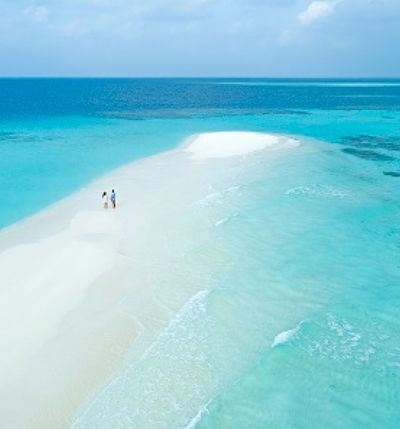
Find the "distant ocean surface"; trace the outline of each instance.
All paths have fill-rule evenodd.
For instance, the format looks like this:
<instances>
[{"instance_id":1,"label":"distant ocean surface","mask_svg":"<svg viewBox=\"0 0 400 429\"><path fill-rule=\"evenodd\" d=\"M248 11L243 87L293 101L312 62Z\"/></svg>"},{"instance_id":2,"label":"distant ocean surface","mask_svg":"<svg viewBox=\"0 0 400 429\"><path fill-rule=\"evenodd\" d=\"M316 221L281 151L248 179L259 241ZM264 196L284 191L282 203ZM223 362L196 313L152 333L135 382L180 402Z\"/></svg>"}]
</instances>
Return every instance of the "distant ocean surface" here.
<instances>
[{"instance_id":1,"label":"distant ocean surface","mask_svg":"<svg viewBox=\"0 0 400 429\"><path fill-rule=\"evenodd\" d=\"M188 358L198 370L205 361L215 374L212 386L186 386L191 393L214 391L196 410L187 410L187 427L218 429L343 429L399 429L400 420L400 80L284 80L262 79L0 79L0 228L13 224L65 197L114 167L177 147L192 133L241 130L296 135L314 150L287 158L273 174L261 163L248 178L233 203L222 199L219 204L231 204L236 214L218 225L218 242L230 256L230 263L221 266L205 286L206 291L187 304L179 318L179 326L171 324L159 345L160 354L147 360L169 375L177 354L188 343ZM135 387L123 395L133 397L138 424L128 419L132 410L127 409L121 428L182 429L174 419L174 408L165 406L166 414L156 425L144 417L151 414L156 406L174 403L171 397L154 402L140 395L141 389L150 386L152 369L141 364L139 379L124 383ZM80 429L102 429L90 413L75 426ZM103 415L103 422L112 421L111 415Z\"/></svg>"}]
</instances>

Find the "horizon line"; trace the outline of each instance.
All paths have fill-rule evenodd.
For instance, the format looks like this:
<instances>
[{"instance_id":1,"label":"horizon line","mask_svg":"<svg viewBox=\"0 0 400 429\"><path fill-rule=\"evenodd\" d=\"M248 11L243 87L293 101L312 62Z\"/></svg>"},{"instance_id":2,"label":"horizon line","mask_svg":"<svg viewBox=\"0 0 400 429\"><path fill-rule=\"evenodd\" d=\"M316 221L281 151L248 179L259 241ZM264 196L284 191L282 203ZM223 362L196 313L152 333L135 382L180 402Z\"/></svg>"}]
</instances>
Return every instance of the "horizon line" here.
<instances>
[{"instance_id":1,"label":"horizon line","mask_svg":"<svg viewBox=\"0 0 400 429\"><path fill-rule=\"evenodd\" d=\"M280 79L291 80L299 79L308 80L322 79L326 80L335 79L342 80L346 79L351 80L365 80L369 79L373 80L392 79L400 79L400 76L309 76L305 77L299 76L242 76L185 76L184 75L180 76L130 76L119 75L111 76L81 76L77 75L75 76L49 75L39 76L21 75L19 76L0 76L0 79L152 79L156 80L169 79L272 79L276 80Z\"/></svg>"}]
</instances>

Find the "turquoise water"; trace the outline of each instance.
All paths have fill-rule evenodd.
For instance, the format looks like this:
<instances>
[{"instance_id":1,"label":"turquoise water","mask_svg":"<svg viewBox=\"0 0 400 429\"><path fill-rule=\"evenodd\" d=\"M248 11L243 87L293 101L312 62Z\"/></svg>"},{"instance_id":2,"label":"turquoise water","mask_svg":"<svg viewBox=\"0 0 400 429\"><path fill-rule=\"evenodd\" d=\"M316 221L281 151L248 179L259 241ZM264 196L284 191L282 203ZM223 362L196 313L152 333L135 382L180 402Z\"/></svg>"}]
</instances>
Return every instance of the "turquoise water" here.
<instances>
[{"instance_id":1,"label":"turquoise water","mask_svg":"<svg viewBox=\"0 0 400 429\"><path fill-rule=\"evenodd\" d=\"M399 365L398 308L399 301L398 240L398 188L393 181L383 180L378 168L374 171L361 163L346 159L335 151L312 154L302 161L294 160L284 177L262 177L255 183L242 217L232 221L229 225L236 262L226 270L224 277L208 300L215 322L223 331L215 341L228 337L228 355L221 366L251 350L241 372L208 403L196 428L272 427L277 428L343 427L356 428L396 428L400 420L398 403L400 369ZM230 309L221 313L221 308Z\"/></svg>"},{"instance_id":2,"label":"turquoise water","mask_svg":"<svg viewBox=\"0 0 400 429\"><path fill-rule=\"evenodd\" d=\"M228 217L212 234L213 239L184 257L196 261L217 250L227 256L208 277L207 266L193 265L204 270L204 288L179 313L143 358L117 377L110 392L98 400L76 427L83 428L263 428L399 428L400 419L400 328L399 324L400 286L399 248L400 100L396 82L376 85L332 83L321 89L321 83L291 82L277 87L270 82L221 85L216 82L184 82L184 91L176 81L156 90L166 92L152 107L146 104L134 108L114 95L112 107L100 99L89 111L84 102L71 107L67 102L57 115L48 115L52 103L38 116L28 104L23 117L4 115L1 122L0 175L3 191L0 224L4 226L21 219L81 187L96 176L118 165L176 147L189 135L203 131L240 130L286 133L299 136L303 146L271 163L264 155L232 179L238 190L221 196L217 204ZM187 371L194 373L191 385L183 386L177 381L187 379ZM141 90L148 97L148 81ZM191 97L193 91L200 99L194 102Z\"/></svg>"}]
</instances>

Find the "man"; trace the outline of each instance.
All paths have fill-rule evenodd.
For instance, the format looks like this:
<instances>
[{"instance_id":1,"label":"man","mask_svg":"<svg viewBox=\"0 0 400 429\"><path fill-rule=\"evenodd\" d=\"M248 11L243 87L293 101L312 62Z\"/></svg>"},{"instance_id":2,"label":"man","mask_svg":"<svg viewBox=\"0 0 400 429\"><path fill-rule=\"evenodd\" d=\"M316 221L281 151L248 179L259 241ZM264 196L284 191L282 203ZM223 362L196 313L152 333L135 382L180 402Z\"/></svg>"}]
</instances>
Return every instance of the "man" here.
<instances>
[{"instance_id":1,"label":"man","mask_svg":"<svg viewBox=\"0 0 400 429\"><path fill-rule=\"evenodd\" d=\"M116 195L114 189L112 189L111 195L110 197L113 208L116 208Z\"/></svg>"}]
</instances>

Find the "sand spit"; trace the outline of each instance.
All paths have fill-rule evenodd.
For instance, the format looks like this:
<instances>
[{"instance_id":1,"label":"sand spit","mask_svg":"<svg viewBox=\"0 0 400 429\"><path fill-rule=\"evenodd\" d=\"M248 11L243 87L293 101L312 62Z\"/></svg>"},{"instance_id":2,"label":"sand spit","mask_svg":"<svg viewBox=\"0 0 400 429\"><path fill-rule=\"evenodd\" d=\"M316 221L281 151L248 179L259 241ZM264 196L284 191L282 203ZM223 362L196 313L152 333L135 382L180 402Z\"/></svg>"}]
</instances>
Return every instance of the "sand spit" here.
<instances>
[{"instance_id":1,"label":"sand spit","mask_svg":"<svg viewBox=\"0 0 400 429\"><path fill-rule=\"evenodd\" d=\"M193 270L185 255L202 244L204 248L212 248L212 234L218 220L232 215L211 204L197 205L210 193L210 186L217 190L232 187L232 179L243 156L269 149L282 149L295 146L297 141L287 137L245 132L201 133L179 148L120 168L92 183L75 194L27 220L0 232L0 270L2 274L0 289L0 321L2 328L0 343L0 427L24 429L61 429L69 427L80 406L126 364L126 352L138 338L151 339L165 327L174 315L195 293L204 288L204 279L225 256L212 250L202 260L204 273L198 268ZM104 210L101 205L101 192L113 188L117 190L119 208ZM195 161L215 158L224 168L215 182L215 164Z\"/></svg>"}]
</instances>

